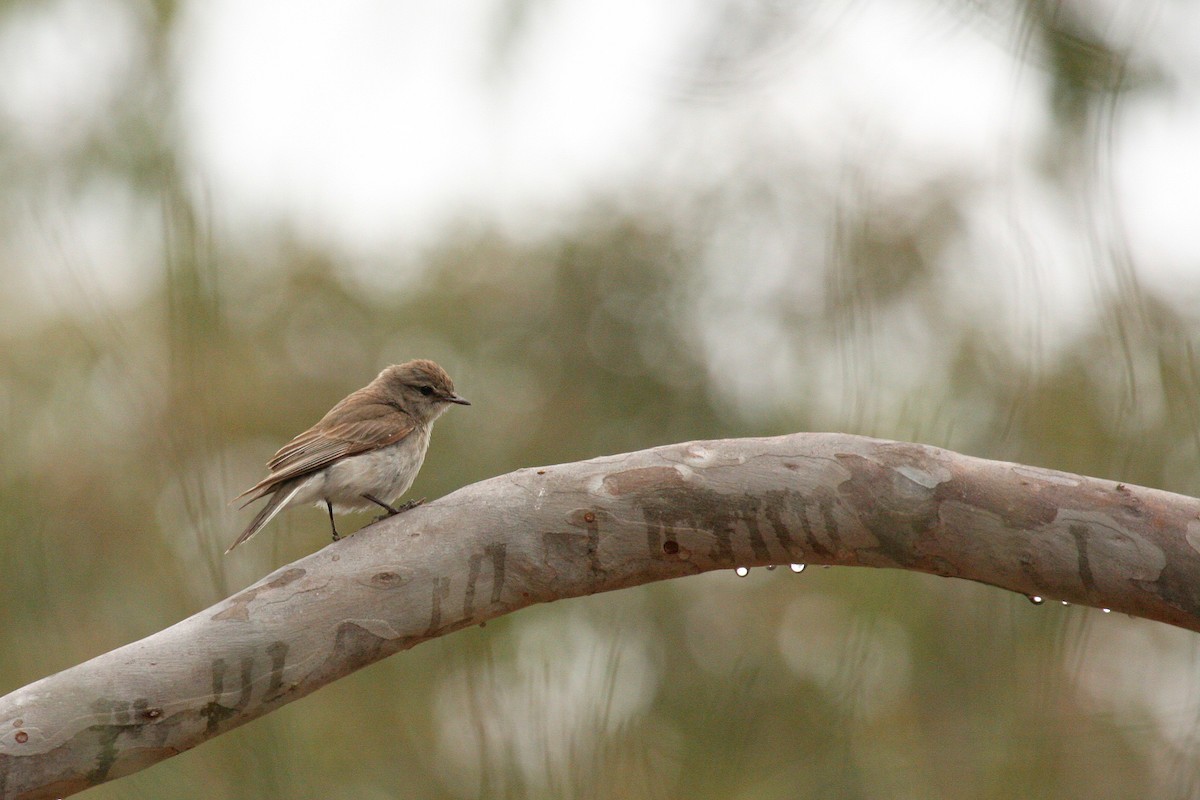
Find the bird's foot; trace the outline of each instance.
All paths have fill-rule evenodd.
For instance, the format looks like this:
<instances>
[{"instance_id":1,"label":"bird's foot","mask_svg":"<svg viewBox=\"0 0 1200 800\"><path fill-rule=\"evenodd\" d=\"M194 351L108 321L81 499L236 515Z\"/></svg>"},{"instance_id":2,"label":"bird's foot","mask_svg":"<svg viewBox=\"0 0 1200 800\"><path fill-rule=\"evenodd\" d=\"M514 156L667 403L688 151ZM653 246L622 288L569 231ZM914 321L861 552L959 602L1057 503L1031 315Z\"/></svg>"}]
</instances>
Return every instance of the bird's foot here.
<instances>
[{"instance_id":1,"label":"bird's foot","mask_svg":"<svg viewBox=\"0 0 1200 800\"><path fill-rule=\"evenodd\" d=\"M412 509L424 503L426 498L406 501L398 507L393 507L375 498L364 495L367 499L386 509L386 513L375 517L374 521L378 522L401 513Z\"/></svg>"}]
</instances>

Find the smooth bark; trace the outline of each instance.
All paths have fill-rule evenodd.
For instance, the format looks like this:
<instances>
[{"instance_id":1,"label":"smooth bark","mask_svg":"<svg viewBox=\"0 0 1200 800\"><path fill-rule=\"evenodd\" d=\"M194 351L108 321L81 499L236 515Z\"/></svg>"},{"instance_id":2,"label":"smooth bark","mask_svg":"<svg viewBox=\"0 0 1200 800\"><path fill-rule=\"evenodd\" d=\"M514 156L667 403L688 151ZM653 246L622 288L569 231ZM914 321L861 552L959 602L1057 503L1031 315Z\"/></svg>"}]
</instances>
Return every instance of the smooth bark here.
<instances>
[{"instance_id":1,"label":"smooth bark","mask_svg":"<svg viewBox=\"0 0 1200 800\"><path fill-rule=\"evenodd\" d=\"M1030 595L1097 606L1200 631L1200 500L1166 492L1015 464L973 458L931 447L834 434L795 434L781 437L685 443L551 467L525 469L482 482L373 526L272 573L251 587L161 632L0 697L0 797L59 798L155 763L274 710L364 666L416 644L530 605L715 570L792 563L901 568L978 581Z\"/></svg>"}]
</instances>

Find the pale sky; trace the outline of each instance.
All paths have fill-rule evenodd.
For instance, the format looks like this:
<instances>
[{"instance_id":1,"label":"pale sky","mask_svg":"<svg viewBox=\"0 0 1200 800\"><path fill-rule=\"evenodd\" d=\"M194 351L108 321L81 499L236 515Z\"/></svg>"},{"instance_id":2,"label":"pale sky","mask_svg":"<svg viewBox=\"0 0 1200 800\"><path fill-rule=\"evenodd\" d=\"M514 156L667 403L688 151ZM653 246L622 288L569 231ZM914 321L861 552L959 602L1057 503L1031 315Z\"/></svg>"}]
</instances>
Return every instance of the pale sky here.
<instances>
[{"instance_id":1,"label":"pale sky","mask_svg":"<svg viewBox=\"0 0 1200 800\"><path fill-rule=\"evenodd\" d=\"M1200 285L1200 47L1200 4L1174 0L1089 0L1098 28L1120 45L1148 53L1163 74L1164 88L1119 105L1100 151L1100 192L1120 215L1096 215L1053 196L1037 170L1037 149L1047 125L1046 80L1034 50L1012 57L1020 32L1007 17L983 18L955 2L931 0L805 3L793 18L781 10L779 37L724 87L689 86L707 4L696 0L523 3L528 15L502 59L493 60L499 20L509 6L496 0L344 0L208 0L188 6L173 49L182 91L178 128L186 138L190 172L220 235L234 236L285 221L296 231L352 255L391 253L436 240L454 220L496 222L516 237L544 236L597 197L668 197L722 181L760 152L782 151L829 191L844 179L848 165L866 164L874 192L901 192L941 174L981 185L966 255L1005 290L1029 284L1005 258L1019 245L1034 255L1037 300L1067 311L1093 276L1094 259L1081 244L1080 227L1121 228L1142 280L1157 288ZM0 119L15 142L50 162L96 123L137 55L134 12L115 0L54 0L15 9L0 33ZM31 222L4 243L12 263L44 265L76 259L108 287L137 286L158 269L162 244L147 234L147 215L123 187L99 180L65 204L51 187L29 201ZM725 260L745 265L732 234ZM798 221L820 231L827 219ZM762 263L764 285L769 287L772 265Z\"/></svg>"},{"instance_id":2,"label":"pale sky","mask_svg":"<svg viewBox=\"0 0 1200 800\"><path fill-rule=\"evenodd\" d=\"M706 171L705 147L716 161L751 126L763 137L790 138L801 158L838 168L854 148L885 155L877 180L905 182L937 170L959 169L990 178L1011 169L1046 126L1043 75L1035 63L1016 63L1009 53L1016 31L969 17L953 3L910 0L868 4L817 3L807 26L767 60L752 86L711 99L679 93L702 4L691 0L533 3L509 60L497 65L486 61L502 3L454 0L439 3L360 0L331 4L307 0L218 0L191 5L178 47L184 86L184 118L198 172L223 207L254 218L284 215L353 249L433 238L445 222L460 216L496 217L521 232L590 197L641 181L694 180ZM1200 268L1200 237L1192 235L1200 199L1200 14L1195 3L1111 1L1092 3L1113 40L1148 48L1168 70L1168 89L1149 100L1120 107L1111 152L1114 185L1134 249L1160 268L1188 271ZM690 148L698 157L683 170L670 160L673 147Z\"/></svg>"}]
</instances>

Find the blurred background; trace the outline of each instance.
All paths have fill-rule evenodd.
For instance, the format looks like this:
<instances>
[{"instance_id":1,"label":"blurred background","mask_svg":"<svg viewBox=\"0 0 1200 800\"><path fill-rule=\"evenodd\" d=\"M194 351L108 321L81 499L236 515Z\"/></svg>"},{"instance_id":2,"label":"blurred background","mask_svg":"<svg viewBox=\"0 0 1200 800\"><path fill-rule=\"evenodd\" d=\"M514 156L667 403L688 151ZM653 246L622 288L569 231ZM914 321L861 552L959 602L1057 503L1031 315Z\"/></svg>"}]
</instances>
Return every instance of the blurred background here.
<instances>
[{"instance_id":1,"label":"blurred background","mask_svg":"<svg viewBox=\"0 0 1200 800\"><path fill-rule=\"evenodd\" d=\"M825 430L892 438L1195 494L1200 490L1200 47L1200 4L1178 0L762 0L586 1L6 0L0 17L0 694L163 628L328 542L323 513L296 509L231 557L220 553L251 516L225 504L257 478L274 450L387 364L421 356L439 360L474 404L444 417L412 496L435 496L509 470L694 439ZM531 609L402 653L193 751L88 794L98 798L1063 798L1193 797L1200 793L1200 639L1166 626L950 580L889 571L788 569L708 575Z\"/></svg>"}]
</instances>

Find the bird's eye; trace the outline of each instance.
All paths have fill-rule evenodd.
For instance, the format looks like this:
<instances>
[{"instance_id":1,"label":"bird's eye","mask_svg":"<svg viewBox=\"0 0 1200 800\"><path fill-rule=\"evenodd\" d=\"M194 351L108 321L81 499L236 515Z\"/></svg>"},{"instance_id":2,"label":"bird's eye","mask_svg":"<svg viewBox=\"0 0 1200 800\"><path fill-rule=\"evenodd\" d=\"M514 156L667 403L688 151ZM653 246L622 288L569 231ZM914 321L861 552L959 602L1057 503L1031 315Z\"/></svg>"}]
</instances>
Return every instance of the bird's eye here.
<instances>
[{"instance_id":1,"label":"bird's eye","mask_svg":"<svg viewBox=\"0 0 1200 800\"><path fill-rule=\"evenodd\" d=\"M433 390L431 386L425 385L419 388L419 390L422 395L427 397L433 394Z\"/></svg>"}]
</instances>

